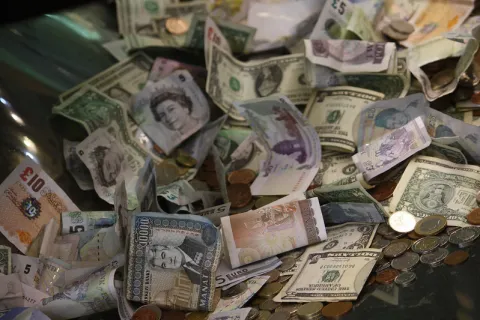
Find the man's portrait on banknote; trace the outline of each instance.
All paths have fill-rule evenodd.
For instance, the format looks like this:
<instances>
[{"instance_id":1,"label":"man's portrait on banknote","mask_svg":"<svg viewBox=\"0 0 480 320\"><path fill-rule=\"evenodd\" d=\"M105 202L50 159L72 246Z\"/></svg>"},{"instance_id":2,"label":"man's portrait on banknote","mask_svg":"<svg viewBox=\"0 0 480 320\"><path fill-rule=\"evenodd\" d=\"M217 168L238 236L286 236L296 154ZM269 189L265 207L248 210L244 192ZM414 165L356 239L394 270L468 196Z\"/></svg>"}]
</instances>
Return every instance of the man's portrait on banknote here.
<instances>
[{"instance_id":1,"label":"man's portrait on banknote","mask_svg":"<svg viewBox=\"0 0 480 320\"><path fill-rule=\"evenodd\" d=\"M283 77L283 73L281 68L277 65L273 65L262 68L255 81L255 89L258 97L265 97L274 93L277 89L282 81Z\"/></svg>"}]
</instances>

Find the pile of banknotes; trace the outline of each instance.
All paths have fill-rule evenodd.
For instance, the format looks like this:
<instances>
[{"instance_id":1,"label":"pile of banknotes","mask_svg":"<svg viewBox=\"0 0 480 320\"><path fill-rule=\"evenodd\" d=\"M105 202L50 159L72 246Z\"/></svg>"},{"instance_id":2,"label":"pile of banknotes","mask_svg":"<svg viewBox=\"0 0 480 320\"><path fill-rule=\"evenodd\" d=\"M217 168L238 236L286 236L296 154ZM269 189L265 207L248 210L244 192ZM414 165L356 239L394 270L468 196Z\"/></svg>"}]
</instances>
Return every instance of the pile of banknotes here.
<instances>
[{"instance_id":1,"label":"pile of banknotes","mask_svg":"<svg viewBox=\"0 0 480 320\"><path fill-rule=\"evenodd\" d=\"M397 306L400 287L414 285L416 265L442 266L462 264L470 255L465 249L480 236L480 176L480 18L472 15L474 1L452 2L433 1L265 0L200 0L180 2L173 0L115 0L120 39L103 45L120 62L60 95L58 104L52 107L52 123L63 140L65 166L81 191L63 190L34 159L25 158L0 186L0 231L12 246L0 246L0 314L7 319L73 319L102 313L106 318L172 320L274 320L336 318L352 311L370 294ZM205 55L205 62L195 66L166 56L147 56L145 47L180 48ZM86 211L77 192L99 197L110 211ZM289 22L278 18L282 15L292 17Z\"/></svg>"}]
</instances>

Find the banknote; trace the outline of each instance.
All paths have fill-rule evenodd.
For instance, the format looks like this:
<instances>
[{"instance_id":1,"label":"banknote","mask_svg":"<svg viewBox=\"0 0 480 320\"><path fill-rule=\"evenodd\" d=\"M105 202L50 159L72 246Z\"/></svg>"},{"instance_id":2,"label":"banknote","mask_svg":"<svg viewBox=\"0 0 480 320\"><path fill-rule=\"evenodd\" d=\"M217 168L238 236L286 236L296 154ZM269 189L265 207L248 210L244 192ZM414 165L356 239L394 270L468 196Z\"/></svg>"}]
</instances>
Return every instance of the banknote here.
<instances>
[{"instance_id":1,"label":"banknote","mask_svg":"<svg viewBox=\"0 0 480 320\"><path fill-rule=\"evenodd\" d=\"M39 254L39 258L45 258L52 257L61 259L60 256L64 254L62 254L62 248L54 245L56 239L60 229L60 224L53 218L46 224L45 229L44 236L41 243Z\"/></svg>"},{"instance_id":2,"label":"banknote","mask_svg":"<svg viewBox=\"0 0 480 320\"><path fill-rule=\"evenodd\" d=\"M320 208L317 198L297 201L271 207L264 207L259 209L222 218L222 229L230 263L233 269L244 265L285 252L321 241L326 239L326 233Z\"/></svg>"},{"instance_id":3,"label":"banknote","mask_svg":"<svg viewBox=\"0 0 480 320\"><path fill-rule=\"evenodd\" d=\"M88 169L78 156L76 152L76 147L79 142L75 142L64 139L63 142L63 151L67 169L71 174L78 185L82 190L94 190L93 182L92 178Z\"/></svg>"},{"instance_id":4,"label":"banknote","mask_svg":"<svg viewBox=\"0 0 480 320\"><path fill-rule=\"evenodd\" d=\"M123 60L128 59L128 51L126 47L125 41L122 39L118 40L115 40L104 43L102 45L109 53L119 61Z\"/></svg>"},{"instance_id":5,"label":"banknote","mask_svg":"<svg viewBox=\"0 0 480 320\"><path fill-rule=\"evenodd\" d=\"M117 213L114 211L75 211L71 212L66 212L62 213L62 234L67 234L71 233L78 232L88 231L101 228L109 227L115 224L117 220Z\"/></svg>"},{"instance_id":6,"label":"banknote","mask_svg":"<svg viewBox=\"0 0 480 320\"><path fill-rule=\"evenodd\" d=\"M122 141L122 135L119 129L113 126L97 129L77 146L77 153L90 171L93 178L95 190L100 198L113 205L114 201L114 196L117 180L121 177L128 181L132 180L143 165L145 160L139 152L126 141ZM138 203L128 203L129 209L134 209Z\"/></svg>"},{"instance_id":7,"label":"banknote","mask_svg":"<svg viewBox=\"0 0 480 320\"><path fill-rule=\"evenodd\" d=\"M192 13L199 15L207 13L207 0L197 0L193 1L179 3L173 3L173 1L165 6L164 16L172 16L176 17L186 15Z\"/></svg>"},{"instance_id":8,"label":"banknote","mask_svg":"<svg viewBox=\"0 0 480 320\"><path fill-rule=\"evenodd\" d=\"M347 30L348 23L353 13L354 7L356 6L349 1L340 1L328 0L324 2L323 8L314 27L310 36L311 39L355 39L356 37L351 31Z\"/></svg>"},{"instance_id":9,"label":"banknote","mask_svg":"<svg viewBox=\"0 0 480 320\"><path fill-rule=\"evenodd\" d=\"M333 202L321 206L322 211L324 220L326 224L339 224L349 222L357 222L380 223L384 222L385 220L381 211L379 211L375 205L371 203L349 203ZM327 230L327 236L328 234L328 228Z\"/></svg>"},{"instance_id":10,"label":"banknote","mask_svg":"<svg viewBox=\"0 0 480 320\"><path fill-rule=\"evenodd\" d=\"M414 154L422 150L430 145L431 141L421 117L417 117L405 125L389 133L378 139L371 141L370 143L359 148L359 152L351 157L357 167L363 174L366 180L370 180L396 166Z\"/></svg>"},{"instance_id":11,"label":"banknote","mask_svg":"<svg viewBox=\"0 0 480 320\"><path fill-rule=\"evenodd\" d=\"M231 310L227 311L217 312L212 313L208 318L208 320L222 320L229 319L242 320L246 320L251 309L252 308L241 308L239 309Z\"/></svg>"},{"instance_id":12,"label":"banknote","mask_svg":"<svg viewBox=\"0 0 480 320\"><path fill-rule=\"evenodd\" d=\"M187 181L183 180L179 180L166 186L161 186L157 187L156 192L157 197L159 197L159 204L162 212L175 213L181 211L188 211L188 205L196 201L201 200L201 196Z\"/></svg>"},{"instance_id":13,"label":"banknote","mask_svg":"<svg viewBox=\"0 0 480 320\"><path fill-rule=\"evenodd\" d=\"M313 180L313 184L316 186L333 184L344 179L357 175L359 172L357 168L354 163L350 154L344 155L337 155L326 157L324 153L321 163L321 167Z\"/></svg>"},{"instance_id":14,"label":"banknote","mask_svg":"<svg viewBox=\"0 0 480 320\"><path fill-rule=\"evenodd\" d=\"M468 163L466 158L462 151L454 147L435 142L435 138L433 138L431 144L426 148L420 151L419 155L434 157L456 163L461 164L466 164Z\"/></svg>"},{"instance_id":15,"label":"banknote","mask_svg":"<svg viewBox=\"0 0 480 320\"><path fill-rule=\"evenodd\" d=\"M14 273L8 275L0 274L0 312L5 312L12 308L19 307L23 307L23 291L21 282L18 274Z\"/></svg>"},{"instance_id":16,"label":"banknote","mask_svg":"<svg viewBox=\"0 0 480 320\"><path fill-rule=\"evenodd\" d=\"M140 88L146 83L148 74L152 64L152 60L146 55L140 52L132 56L128 59L120 62L107 69L84 82L65 92L59 97L61 101L63 101L71 97L83 87L88 84L111 98L121 102L129 106L133 94L137 93Z\"/></svg>"},{"instance_id":17,"label":"banknote","mask_svg":"<svg viewBox=\"0 0 480 320\"><path fill-rule=\"evenodd\" d=\"M462 24L469 16L474 7L474 1L470 0L462 2L452 1L454 2L440 2L429 0L430 1L420 2L420 6L414 11L414 13L408 21L411 24L415 27L415 31L406 40L399 43L407 47L414 47L431 39L436 38L447 32L451 31Z\"/></svg>"},{"instance_id":18,"label":"banknote","mask_svg":"<svg viewBox=\"0 0 480 320\"><path fill-rule=\"evenodd\" d=\"M416 217L420 219L427 216L435 214L444 216L448 221L449 225L453 225L462 226L466 225L466 215L474 208L478 207L475 197L478 188L480 177L480 171L478 166L466 165L462 165L443 160L437 158L422 156L417 156L410 161L394 192L390 207L390 212L403 211L408 211Z\"/></svg>"},{"instance_id":19,"label":"banknote","mask_svg":"<svg viewBox=\"0 0 480 320\"><path fill-rule=\"evenodd\" d=\"M307 191L306 193L306 197L309 198L317 197L321 205L334 202L345 203L371 203L376 207L378 211L383 213L384 215L388 215L387 214L382 205L377 201L366 191L364 187L359 180L357 180L349 184L343 185L327 185L315 188Z\"/></svg>"},{"instance_id":20,"label":"banknote","mask_svg":"<svg viewBox=\"0 0 480 320\"><path fill-rule=\"evenodd\" d=\"M37 283L40 272L42 268L39 258L21 255L22 254L12 254L12 273L18 273L20 278L21 282L29 286L35 287Z\"/></svg>"},{"instance_id":21,"label":"banknote","mask_svg":"<svg viewBox=\"0 0 480 320\"><path fill-rule=\"evenodd\" d=\"M320 141L314 129L288 98L280 95L276 95L266 98L255 99L235 103L236 109L246 118L268 153L268 156L258 176L252 185L251 190L253 195L283 195L298 191L305 191L317 173L321 155Z\"/></svg>"},{"instance_id":22,"label":"banknote","mask_svg":"<svg viewBox=\"0 0 480 320\"><path fill-rule=\"evenodd\" d=\"M128 320L132 319L133 314L135 311L134 307L126 298L126 296L124 290L124 285L123 281L115 280L114 285L115 285L118 301L118 309L119 317L123 320Z\"/></svg>"},{"instance_id":23,"label":"banknote","mask_svg":"<svg viewBox=\"0 0 480 320\"><path fill-rule=\"evenodd\" d=\"M59 287L55 285L56 279L63 278L64 274L66 270L71 269L72 265L57 258L49 257L47 258L42 258L41 260L42 268L40 272L38 282L36 282L35 288L51 296L61 291Z\"/></svg>"},{"instance_id":24,"label":"banknote","mask_svg":"<svg viewBox=\"0 0 480 320\"><path fill-rule=\"evenodd\" d=\"M227 262L224 260L222 260L217 269L216 276L216 287L223 287L227 286L232 283L236 283L267 273L281 265L281 260L276 257L272 257L256 263L253 263L243 267L235 269L231 269Z\"/></svg>"},{"instance_id":25,"label":"banknote","mask_svg":"<svg viewBox=\"0 0 480 320\"><path fill-rule=\"evenodd\" d=\"M229 48L234 53L247 53L252 46L252 42L256 32L256 29L247 25L234 23L226 20L217 19L205 16L206 15L195 15L192 20L186 39L186 47L208 50L208 44L212 41L226 51L231 52L225 48ZM209 41L206 41L205 35L208 35ZM210 34L215 38L211 39Z\"/></svg>"},{"instance_id":26,"label":"banknote","mask_svg":"<svg viewBox=\"0 0 480 320\"><path fill-rule=\"evenodd\" d=\"M445 32L442 36L456 41L460 41L463 42L465 38L466 39L472 38L472 34L474 29L480 25L480 17L478 16L471 16L466 20L459 26L451 31Z\"/></svg>"},{"instance_id":27,"label":"banknote","mask_svg":"<svg viewBox=\"0 0 480 320\"><path fill-rule=\"evenodd\" d=\"M215 21L211 17L207 17L203 25L204 37L203 42L200 41L198 44L202 44L204 48L205 64L207 67L210 60L210 55L211 43L213 42L225 51L231 54L232 50L229 43L223 34L218 27ZM194 27L200 27L198 32L202 32L202 23L197 23ZM191 36L197 30L190 28L189 36ZM199 38L198 34L196 37L189 38L189 41L194 41L194 39Z\"/></svg>"},{"instance_id":28,"label":"banknote","mask_svg":"<svg viewBox=\"0 0 480 320\"><path fill-rule=\"evenodd\" d=\"M233 101L242 101L250 99L266 97L276 93L280 93L287 96L293 103L298 104L307 102L311 92L310 88L306 86L305 77L304 56L300 54L283 56L260 61L255 61L244 63L237 60L217 46L212 42L206 91L217 105L231 117L237 120L245 120L233 106Z\"/></svg>"},{"instance_id":29,"label":"banknote","mask_svg":"<svg viewBox=\"0 0 480 320\"><path fill-rule=\"evenodd\" d=\"M381 249L355 249L352 250L311 251L305 259L294 275L273 300L277 302L295 302L328 301L356 300L381 253Z\"/></svg>"},{"instance_id":30,"label":"banknote","mask_svg":"<svg viewBox=\"0 0 480 320\"><path fill-rule=\"evenodd\" d=\"M384 43L350 40L313 40L305 39L305 56L312 64L325 66L343 72L379 72L387 70L396 53L395 44L391 42Z\"/></svg>"},{"instance_id":31,"label":"banknote","mask_svg":"<svg viewBox=\"0 0 480 320\"><path fill-rule=\"evenodd\" d=\"M124 40L127 51L139 50L144 49L150 47L163 47L174 46L174 47L183 45L183 43L176 43L172 44L165 39L160 39L156 37L152 36L132 34L128 35L125 35L123 39ZM170 33L170 38L173 37Z\"/></svg>"},{"instance_id":32,"label":"banknote","mask_svg":"<svg viewBox=\"0 0 480 320\"><path fill-rule=\"evenodd\" d=\"M367 106L372 103L383 99L384 95L378 92L352 87L341 87L328 88L316 91L311 97L305 110L304 115L315 129L320 139L322 148L335 150L353 153L356 148L352 130L354 121L358 114Z\"/></svg>"},{"instance_id":33,"label":"banknote","mask_svg":"<svg viewBox=\"0 0 480 320\"><path fill-rule=\"evenodd\" d=\"M354 123L354 136L357 146L362 146L391 132L407 124L407 123L420 116L424 119L429 110L429 103L423 94L419 93L402 98L375 102L361 111Z\"/></svg>"},{"instance_id":34,"label":"banknote","mask_svg":"<svg viewBox=\"0 0 480 320\"><path fill-rule=\"evenodd\" d=\"M194 212L192 214L197 215L205 217L211 221L214 225L218 227L221 223L220 221L222 217L227 216L228 216L230 208L231 203L229 202L227 203L212 207L208 207L200 211Z\"/></svg>"},{"instance_id":35,"label":"banknote","mask_svg":"<svg viewBox=\"0 0 480 320\"><path fill-rule=\"evenodd\" d=\"M154 302L160 306L188 310L214 311L215 272L219 263L222 246L220 233L208 219L194 215L153 213L138 213L133 216L130 238L126 292L127 299L143 303Z\"/></svg>"},{"instance_id":36,"label":"banknote","mask_svg":"<svg viewBox=\"0 0 480 320\"><path fill-rule=\"evenodd\" d=\"M227 187L227 183L226 179L227 169L225 165L223 163L221 159L220 152L217 147L213 145L210 150L210 153L214 161L214 164L215 172L219 187L222 198L224 203L230 202L228 196Z\"/></svg>"},{"instance_id":37,"label":"banknote","mask_svg":"<svg viewBox=\"0 0 480 320\"><path fill-rule=\"evenodd\" d=\"M12 257L11 248L7 246L0 245L0 274L9 275L12 271Z\"/></svg>"},{"instance_id":38,"label":"banknote","mask_svg":"<svg viewBox=\"0 0 480 320\"><path fill-rule=\"evenodd\" d=\"M32 286L25 284L22 281L21 287L22 285L23 297L23 306L26 307L35 307L39 305L42 300L49 297L48 295L36 289Z\"/></svg>"},{"instance_id":39,"label":"banknote","mask_svg":"<svg viewBox=\"0 0 480 320\"><path fill-rule=\"evenodd\" d=\"M157 188L156 181L157 181L156 172L153 162L151 158L147 158L143 167L139 172L138 179L135 188L136 198L139 204L140 212L155 212L160 211L160 207L156 196L156 192ZM130 221L126 222L130 224Z\"/></svg>"},{"instance_id":40,"label":"banknote","mask_svg":"<svg viewBox=\"0 0 480 320\"><path fill-rule=\"evenodd\" d=\"M44 225L52 218L59 222L61 213L67 211L72 211L79 210L77 207L56 183L44 172L40 166L28 158L25 158L9 176L4 180L0 186L0 206L3 213L0 225L0 232L14 245L24 254L28 247L36 237Z\"/></svg>"},{"instance_id":41,"label":"banknote","mask_svg":"<svg viewBox=\"0 0 480 320\"><path fill-rule=\"evenodd\" d=\"M271 207L277 205L285 204L290 202L304 200L306 199L305 194L302 192L294 192L273 202L272 202L265 207Z\"/></svg>"},{"instance_id":42,"label":"banknote","mask_svg":"<svg viewBox=\"0 0 480 320\"><path fill-rule=\"evenodd\" d=\"M183 141L201 128L208 122L210 115L210 110L206 99L198 86L189 72L185 70L178 70L168 76L154 83L149 83L136 95L132 106L131 113L134 119L148 136L167 154L168 154Z\"/></svg>"},{"instance_id":43,"label":"banknote","mask_svg":"<svg viewBox=\"0 0 480 320\"><path fill-rule=\"evenodd\" d=\"M271 277L267 275L265 276L256 276L245 281L245 283L247 286L247 290L238 296L231 299L221 299L218 304L214 312L230 311L241 307L247 303L262 287L268 280Z\"/></svg>"},{"instance_id":44,"label":"banknote","mask_svg":"<svg viewBox=\"0 0 480 320\"><path fill-rule=\"evenodd\" d=\"M312 252L335 250L354 249L362 249L369 248L372 242L379 224L361 223L345 223L338 225L325 228L327 231L327 240L321 242L317 244L308 247L306 251L302 254L300 258L296 260L295 265L291 268L285 271L281 272L281 276L294 275L307 257Z\"/></svg>"},{"instance_id":45,"label":"banknote","mask_svg":"<svg viewBox=\"0 0 480 320\"><path fill-rule=\"evenodd\" d=\"M442 38L443 39L434 39L413 48L409 49L408 60L408 66L410 71L420 83L426 97L430 102L454 91L459 83L460 77L468 69L479 46L477 39L469 39L466 45L458 42ZM420 67L434 61L451 56L457 56L461 55L452 74L452 80L447 84L440 86L430 80L425 72Z\"/></svg>"},{"instance_id":46,"label":"banknote","mask_svg":"<svg viewBox=\"0 0 480 320\"><path fill-rule=\"evenodd\" d=\"M157 57L154 62L148 75L148 81L156 82L165 77L166 77L175 71L179 69L184 69L189 71L197 83L200 87L204 87L205 81L203 81L203 86L199 83L199 79L204 78L206 81L206 69L195 65L186 64L175 60L168 59L160 57Z\"/></svg>"},{"instance_id":47,"label":"banknote","mask_svg":"<svg viewBox=\"0 0 480 320\"><path fill-rule=\"evenodd\" d=\"M382 34L375 29L372 24L373 19L371 20L364 10L359 6L355 6L346 28L347 30L352 32L356 35L362 40L366 41L381 42L385 42L385 39Z\"/></svg>"}]
</instances>

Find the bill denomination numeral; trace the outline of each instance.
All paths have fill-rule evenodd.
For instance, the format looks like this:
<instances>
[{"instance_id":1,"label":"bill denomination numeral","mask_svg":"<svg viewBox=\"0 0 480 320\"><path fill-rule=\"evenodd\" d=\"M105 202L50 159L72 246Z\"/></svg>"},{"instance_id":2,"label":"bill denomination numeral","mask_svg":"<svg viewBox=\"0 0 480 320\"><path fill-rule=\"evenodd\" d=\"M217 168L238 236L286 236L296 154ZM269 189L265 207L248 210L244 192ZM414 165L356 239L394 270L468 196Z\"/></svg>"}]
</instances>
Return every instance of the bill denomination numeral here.
<instances>
[{"instance_id":1,"label":"bill denomination numeral","mask_svg":"<svg viewBox=\"0 0 480 320\"><path fill-rule=\"evenodd\" d=\"M40 191L45 184L45 181L36 174L29 180L27 179L30 175L34 173L33 169L30 167L26 167L24 171L20 176L20 177L23 181L27 181L28 180L27 185L30 186L33 191L36 192Z\"/></svg>"},{"instance_id":2,"label":"bill denomination numeral","mask_svg":"<svg viewBox=\"0 0 480 320\"><path fill-rule=\"evenodd\" d=\"M333 0L332 5L333 9L337 10L337 12L341 15L343 15L345 13L346 3L343 1Z\"/></svg>"},{"instance_id":3,"label":"bill denomination numeral","mask_svg":"<svg viewBox=\"0 0 480 320\"><path fill-rule=\"evenodd\" d=\"M31 265L29 264L28 263L25 267L24 272L24 274L29 274L31 269Z\"/></svg>"},{"instance_id":4,"label":"bill denomination numeral","mask_svg":"<svg viewBox=\"0 0 480 320\"><path fill-rule=\"evenodd\" d=\"M70 226L70 233L84 232L85 230L84 226L80 225L76 225L78 226Z\"/></svg>"}]
</instances>

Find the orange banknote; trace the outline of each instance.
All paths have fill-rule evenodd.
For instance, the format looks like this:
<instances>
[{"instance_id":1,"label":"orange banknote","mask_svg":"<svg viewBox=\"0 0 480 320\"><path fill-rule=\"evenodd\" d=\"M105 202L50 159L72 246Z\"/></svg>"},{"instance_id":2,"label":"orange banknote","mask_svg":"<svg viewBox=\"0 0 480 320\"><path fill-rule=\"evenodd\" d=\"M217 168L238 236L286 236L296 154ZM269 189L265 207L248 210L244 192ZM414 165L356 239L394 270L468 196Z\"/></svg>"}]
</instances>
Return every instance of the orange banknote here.
<instances>
[{"instance_id":1,"label":"orange banknote","mask_svg":"<svg viewBox=\"0 0 480 320\"><path fill-rule=\"evenodd\" d=\"M62 212L69 211L80 211L77 207L56 183L44 172L40 166L27 157L3 182L0 186L0 217L0 232L24 254L32 241L37 236L43 226L46 225L52 217L60 224L60 217Z\"/></svg>"}]
</instances>

